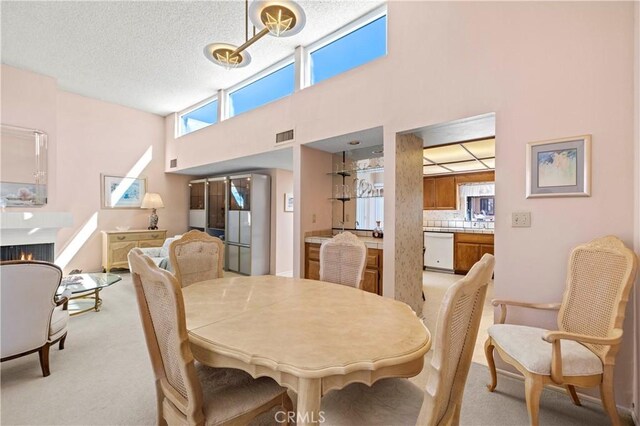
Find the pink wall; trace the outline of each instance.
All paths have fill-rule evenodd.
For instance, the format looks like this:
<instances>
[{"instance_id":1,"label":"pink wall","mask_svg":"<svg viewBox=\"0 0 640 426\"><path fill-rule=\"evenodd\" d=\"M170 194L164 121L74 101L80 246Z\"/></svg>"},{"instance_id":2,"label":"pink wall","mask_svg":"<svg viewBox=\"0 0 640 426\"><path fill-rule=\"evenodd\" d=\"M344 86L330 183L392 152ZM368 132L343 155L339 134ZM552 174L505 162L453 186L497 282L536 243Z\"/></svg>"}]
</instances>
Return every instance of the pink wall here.
<instances>
[{"instance_id":1,"label":"pink wall","mask_svg":"<svg viewBox=\"0 0 640 426\"><path fill-rule=\"evenodd\" d=\"M100 174L125 175L150 147L152 152L151 160L142 171L141 176L147 176L148 191L161 193L166 208L158 210L161 228L167 229L170 235L184 232L187 227L187 177L164 174L164 119L156 115L58 90L54 79L2 65L2 123L40 128L49 134L49 203L40 210L72 212L74 224L72 228L64 228L57 234L56 255L60 255L92 216L97 212L97 227L65 267L65 271L76 268L86 271L97 271L101 269L101 230L114 230L116 226L126 225L134 229L147 229L148 211L137 209L118 210L101 208L101 185Z\"/></svg>"},{"instance_id":2,"label":"pink wall","mask_svg":"<svg viewBox=\"0 0 640 426\"><path fill-rule=\"evenodd\" d=\"M497 201L501 212L496 221L496 296L534 301L560 300L563 291L567 257L571 247L599 236L615 233L631 246L639 225L634 219L634 169L633 151L634 125L634 3L624 2L388 2L388 56L301 91L289 97L175 141L168 131L166 149L177 154L180 167L194 166L273 149L273 133L295 127L297 145L382 124L387 155L397 132L489 112L497 113ZM592 196L588 198L525 199L525 143L586 133L593 134ZM632 406L633 338L628 337L618 358L616 376L617 400L622 406ZM553 318L533 312L514 311L512 321L540 325L553 325ZM317 201L308 196L301 200L301 217L296 220L296 241L300 241L309 213ZM385 252L395 248L393 205L385 208ZM510 213L523 210L532 212L533 226L527 229L510 228ZM305 176L313 172L318 179L320 170L307 170L299 152L294 167L298 201ZM385 294L393 294L394 257L385 255L384 273ZM201 154L213 142L231 139L240 141L223 154L211 151L209 158ZM394 197L395 172L392 164L385 176L385 196ZM633 309L627 311L626 336L633 336ZM299 247L293 255L301 262Z\"/></svg>"},{"instance_id":3,"label":"pink wall","mask_svg":"<svg viewBox=\"0 0 640 426\"><path fill-rule=\"evenodd\" d=\"M331 229L332 223L332 203L329 199L332 192L332 177L326 173L332 170L332 154L303 146L294 146L294 170L304 170L304 173L294 173L294 247L293 251L294 257L293 269L295 278L304 276L304 236L306 232Z\"/></svg>"},{"instance_id":4,"label":"pink wall","mask_svg":"<svg viewBox=\"0 0 640 426\"><path fill-rule=\"evenodd\" d=\"M270 274L277 275L291 276L293 271L293 233L294 223L293 212L284 212L284 193L293 193L293 172L288 170L278 169L266 169L264 170L257 170L256 173L263 174L268 174L271 178L271 233L270 256Z\"/></svg>"}]
</instances>

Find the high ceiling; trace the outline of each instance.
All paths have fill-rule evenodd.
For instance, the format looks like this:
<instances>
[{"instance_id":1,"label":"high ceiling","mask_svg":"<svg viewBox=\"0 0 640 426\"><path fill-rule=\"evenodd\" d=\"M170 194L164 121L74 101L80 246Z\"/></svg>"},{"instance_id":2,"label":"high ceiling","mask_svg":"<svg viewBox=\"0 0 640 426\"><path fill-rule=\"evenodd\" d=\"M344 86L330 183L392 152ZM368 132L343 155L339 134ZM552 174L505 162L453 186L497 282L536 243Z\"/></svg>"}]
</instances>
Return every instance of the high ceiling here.
<instances>
[{"instance_id":1,"label":"high ceiling","mask_svg":"<svg viewBox=\"0 0 640 426\"><path fill-rule=\"evenodd\" d=\"M297 45L306 45L339 28L383 3L379 1L328 1L298 0L307 15L307 24L299 34L286 38L264 37L249 48L253 63L245 68L228 71L208 61L203 54L204 47L211 42L226 42L238 45L244 42L244 1L44 1L40 2L2 1L1 9L2 63L57 78L60 89L162 115L179 111L215 94L218 89L228 88L272 64L292 54Z\"/></svg>"}]
</instances>

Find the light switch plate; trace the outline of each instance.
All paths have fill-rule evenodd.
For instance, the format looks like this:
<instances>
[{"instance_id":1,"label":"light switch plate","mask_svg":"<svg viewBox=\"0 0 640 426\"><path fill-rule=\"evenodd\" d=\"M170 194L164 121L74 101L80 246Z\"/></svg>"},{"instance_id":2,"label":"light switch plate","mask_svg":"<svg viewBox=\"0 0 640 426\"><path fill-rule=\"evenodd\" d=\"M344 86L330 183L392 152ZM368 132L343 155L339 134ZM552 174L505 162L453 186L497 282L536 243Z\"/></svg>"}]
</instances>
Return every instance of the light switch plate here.
<instances>
[{"instance_id":1,"label":"light switch plate","mask_svg":"<svg viewBox=\"0 0 640 426\"><path fill-rule=\"evenodd\" d=\"M513 212L512 215L512 227L531 227L531 212Z\"/></svg>"}]
</instances>

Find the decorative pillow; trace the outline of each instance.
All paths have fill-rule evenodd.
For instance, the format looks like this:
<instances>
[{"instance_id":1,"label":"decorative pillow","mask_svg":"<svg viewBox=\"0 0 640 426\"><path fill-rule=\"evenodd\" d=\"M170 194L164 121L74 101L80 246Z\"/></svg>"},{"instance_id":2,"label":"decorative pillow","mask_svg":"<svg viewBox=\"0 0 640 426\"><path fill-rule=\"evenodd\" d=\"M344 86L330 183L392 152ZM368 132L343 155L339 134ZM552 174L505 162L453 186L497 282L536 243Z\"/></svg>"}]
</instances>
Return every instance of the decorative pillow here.
<instances>
[{"instance_id":1,"label":"decorative pillow","mask_svg":"<svg viewBox=\"0 0 640 426\"><path fill-rule=\"evenodd\" d=\"M182 237L182 235L181 234L170 238L167 238L164 243L161 249L160 253L160 257L168 257L169 255L169 247L172 242Z\"/></svg>"}]
</instances>

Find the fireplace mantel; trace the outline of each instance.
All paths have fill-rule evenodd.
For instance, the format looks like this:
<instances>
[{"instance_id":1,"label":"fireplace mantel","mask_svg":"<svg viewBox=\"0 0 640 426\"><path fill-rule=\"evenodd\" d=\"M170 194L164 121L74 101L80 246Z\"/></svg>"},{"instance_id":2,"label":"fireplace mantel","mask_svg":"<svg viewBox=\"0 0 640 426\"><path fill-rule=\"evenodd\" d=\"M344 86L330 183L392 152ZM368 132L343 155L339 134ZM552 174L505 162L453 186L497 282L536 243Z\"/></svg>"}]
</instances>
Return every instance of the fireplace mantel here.
<instances>
[{"instance_id":1,"label":"fireplace mantel","mask_svg":"<svg viewBox=\"0 0 640 426\"><path fill-rule=\"evenodd\" d=\"M0 245L36 244L47 243L55 243L58 229L72 226L73 222L71 213L65 212L0 212Z\"/></svg>"}]
</instances>

